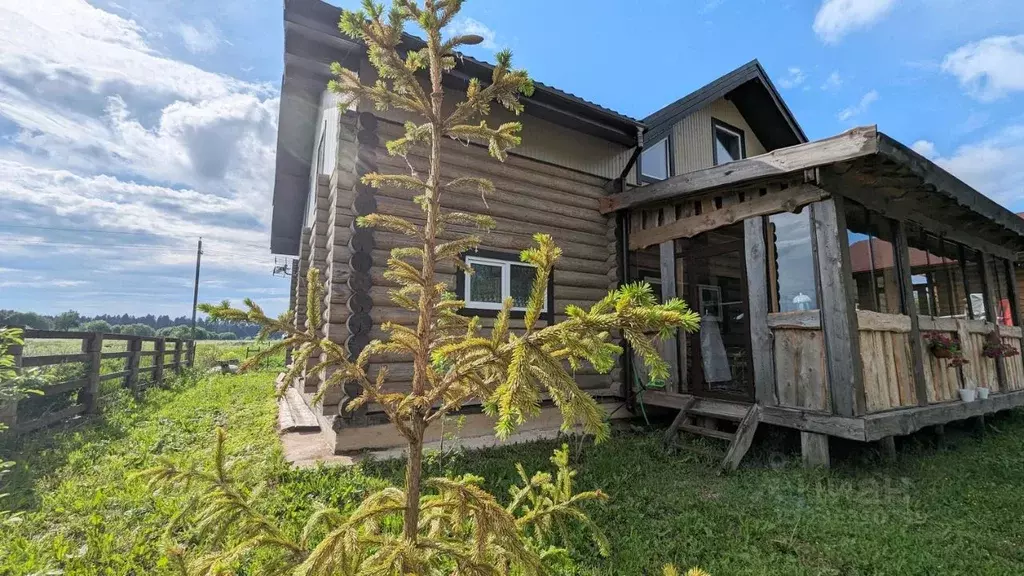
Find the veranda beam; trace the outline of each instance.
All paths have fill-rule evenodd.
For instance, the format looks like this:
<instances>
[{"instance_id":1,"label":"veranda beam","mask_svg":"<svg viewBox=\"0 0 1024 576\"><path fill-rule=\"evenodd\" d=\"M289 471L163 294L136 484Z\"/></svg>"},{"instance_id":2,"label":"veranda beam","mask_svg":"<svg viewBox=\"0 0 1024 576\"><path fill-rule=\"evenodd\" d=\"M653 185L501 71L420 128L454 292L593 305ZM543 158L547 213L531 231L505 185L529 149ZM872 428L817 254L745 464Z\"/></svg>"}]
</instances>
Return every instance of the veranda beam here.
<instances>
[{"instance_id":1,"label":"veranda beam","mask_svg":"<svg viewBox=\"0 0 1024 576\"><path fill-rule=\"evenodd\" d=\"M877 153L877 129L874 125L856 128L829 138L776 150L772 152L743 160L683 174L652 184L603 198L600 202L600 211L605 214L639 205L662 201L713 188L731 186L770 177L793 173L831 163L847 161Z\"/></svg>"}]
</instances>

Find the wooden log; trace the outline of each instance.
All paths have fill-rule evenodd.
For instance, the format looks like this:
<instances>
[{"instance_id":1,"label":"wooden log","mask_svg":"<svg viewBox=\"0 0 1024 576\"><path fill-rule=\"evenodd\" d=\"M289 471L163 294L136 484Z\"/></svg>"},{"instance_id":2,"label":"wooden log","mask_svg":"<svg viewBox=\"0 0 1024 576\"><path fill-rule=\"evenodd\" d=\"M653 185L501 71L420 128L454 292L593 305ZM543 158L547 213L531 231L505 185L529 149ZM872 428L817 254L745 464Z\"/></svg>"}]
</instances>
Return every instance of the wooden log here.
<instances>
[{"instance_id":1,"label":"wooden log","mask_svg":"<svg viewBox=\"0 0 1024 576\"><path fill-rule=\"evenodd\" d=\"M679 296L676 282L676 269L677 261L675 255L675 242L670 240L659 244L659 265L661 284L661 298L664 303ZM662 357L668 365L669 371L669 377L666 383L668 389L679 389L679 380L680 362L679 357L678 334L665 341L660 341L656 344ZM675 220L675 209L664 211L664 222L670 222Z\"/></svg>"},{"instance_id":2,"label":"wooden log","mask_svg":"<svg viewBox=\"0 0 1024 576\"><path fill-rule=\"evenodd\" d=\"M730 471L737 469L742 459L749 449L755 436L760 419L761 408L760 404L754 404L748 409L747 413L738 425L734 438L729 447L721 465L723 470Z\"/></svg>"},{"instance_id":3,"label":"wooden log","mask_svg":"<svg viewBox=\"0 0 1024 576\"><path fill-rule=\"evenodd\" d=\"M857 310L856 315L858 328L862 331L872 331L902 333L911 333L912 325L911 317L906 315L883 313L865 310Z\"/></svg>"},{"instance_id":4,"label":"wooden log","mask_svg":"<svg viewBox=\"0 0 1024 576\"><path fill-rule=\"evenodd\" d=\"M134 396L139 396L139 384L138 380L140 360L140 354L142 345L142 341L138 338L134 338L128 342L128 351L132 353L126 360L126 374L124 382L124 387L130 390Z\"/></svg>"},{"instance_id":5,"label":"wooden log","mask_svg":"<svg viewBox=\"0 0 1024 576\"><path fill-rule=\"evenodd\" d=\"M899 221L894 227L895 237L895 254L896 264L895 268L901 275L902 297L910 322L910 341L913 382L918 405L927 405L927 384L924 373L924 351L920 334L920 322L918 308L914 304L911 262L905 224Z\"/></svg>"},{"instance_id":6,"label":"wooden log","mask_svg":"<svg viewBox=\"0 0 1024 576\"><path fill-rule=\"evenodd\" d=\"M829 448L827 435L804 431L801 431L800 435L801 439L801 445L802 459L803 463L806 468L830 468L830 463Z\"/></svg>"},{"instance_id":7,"label":"wooden log","mask_svg":"<svg viewBox=\"0 0 1024 576\"><path fill-rule=\"evenodd\" d=\"M873 126L855 128L833 137L776 150L759 156L675 176L659 182L607 197L600 202L601 211L605 214L635 206L682 197L712 189L739 185L778 176L797 173L808 169L867 156L877 152L877 129Z\"/></svg>"},{"instance_id":8,"label":"wooden log","mask_svg":"<svg viewBox=\"0 0 1024 576\"><path fill-rule=\"evenodd\" d=\"M154 344L154 358L153 383L156 385L163 385L164 377L163 371L164 367L164 358L166 343L163 338L159 338Z\"/></svg>"},{"instance_id":9,"label":"wooden log","mask_svg":"<svg viewBox=\"0 0 1024 576\"><path fill-rule=\"evenodd\" d=\"M766 289L768 285L764 227L764 217L755 217L744 221L746 275L748 287L748 323L750 334L752 356L751 360L755 391L755 400L764 405L774 405L778 403L775 393L775 373L772 350L772 334L768 325L769 303Z\"/></svg>"},{"instance_id":10,"label":"wooden log","mask_svg":"<svg viewBox=\"0 0 1024 576\"><path fill-rule=\"evenodd\" d=\"M76 363L89 361L90 357L86 354L56 354L58 355L35 356L22 357L22 366L26 368L66 364L67 363Z\"/></svg>"},{"instance_id":11,"label":"wooden log","mask_svg":"<svg viewBox=\"0 0 1024 576\"><path fill-rule=\"evenodd\" d=\"M1019 407L1024 405L1024 390L990 395L988 401L962 402L951 402L926 406L921 406L868 415L863 418L865 429L864 441L874 441L887 436L911 434L925 427L957 421Z\"/></svg>"},{"instance_id":12,"label":"wooden log","mask_svg":"<svg viewBox=\"0 0 1024 576\"><path fill-rule=\"evenodd\" d=\"M644 230L630 235L630 249L639 250L655 244L681 238L691 238L705 232L727 226L748 219L780 212L794 212L803 206L829 197L829 193L812 184L804 184L799 186L761 196L746 202L734 204L662 225Z\"/></svg>"},{"instance_id":13,"label":"wooden log","mask_svg":"<svg viewBox=\"0 0 1024 576\"><path fill-rule=\"evenodd\" d=\"M798 329L815 330L821 330L821 317L820 310L809 310L807 311L798 311L775 313L768 314L767 319L767 324L770 329L781 329L794 330Z\"/></svg>"},{"instance_id":14,"label":"wooden log","mask_svg":"<svg viewBox=\"0 0 1024 576\"><path fill-rule=\"evenodd\" d=\"M834 413L843 416L864 414L864 386L861 366L858 360L861 356L856 320L847 231L841 198L835 198L811 204L811 218L819 279L822 324L824 329L829 372L829 381Z\"/></svg>"},{"instance_id":15,"label":"wooden log","mask_svg":"<svg viewBox=\"0 0 1024 576\"><path fill-rule=\"evenodd\" d=\"M86 382L78 398L79 404L83 405L85 413L92 414L98 412L99 387L102 358L102 351L104 338L103 334L94 334L82 341L82 352L90 356L85 375Z\"/></svg>"}]
</instances>

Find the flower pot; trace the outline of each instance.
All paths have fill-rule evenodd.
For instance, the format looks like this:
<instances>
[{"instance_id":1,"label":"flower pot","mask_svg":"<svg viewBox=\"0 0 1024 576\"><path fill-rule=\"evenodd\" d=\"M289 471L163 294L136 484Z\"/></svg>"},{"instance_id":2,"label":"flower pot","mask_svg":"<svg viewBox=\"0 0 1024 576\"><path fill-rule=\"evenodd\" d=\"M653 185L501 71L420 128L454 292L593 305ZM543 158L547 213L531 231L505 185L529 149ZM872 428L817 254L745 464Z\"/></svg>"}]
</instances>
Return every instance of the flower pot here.
<instances>
[{"instance_id":1,"label":"flower pot","mask_svg":"<svg viewBox=\"0 0 1024 576\"><path fill-rule=\"evenodd\" d=\"M960 388L959 392L962 402L974 402L976 399L976 389L970 388Z\"/></svg>"},{"instance_id":2,"label":"flower pot","mask_svg":"<svg viewBox=\"0 0 1024 576\"><path fill-rule=\"evenodd\" d=\"M932 353L934 357L942 359L947 359L952 357L952 351L947 348L932 348Z\"/></svg>"},{"instance_id":3,"label":"flower pot","mask_svg":"<svg viewBox=\"0 0 1024 576\"><path fill-rule=\"evenodd\" d=\"M985 400L989 398L990 389L986 387L978 387L976 390L977 396L979 400Z\"/></svg>"}]
</instances>

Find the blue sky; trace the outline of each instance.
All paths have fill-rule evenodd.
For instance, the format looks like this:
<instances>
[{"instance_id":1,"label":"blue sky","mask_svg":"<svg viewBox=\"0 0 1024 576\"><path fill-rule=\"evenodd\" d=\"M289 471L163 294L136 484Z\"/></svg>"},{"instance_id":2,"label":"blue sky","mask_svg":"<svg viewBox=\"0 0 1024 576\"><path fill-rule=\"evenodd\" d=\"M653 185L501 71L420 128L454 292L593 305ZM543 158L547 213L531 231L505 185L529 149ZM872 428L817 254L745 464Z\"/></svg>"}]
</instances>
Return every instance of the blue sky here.
<instances>
[{"instance_id":1,"label":"blue sky","mask_svg":"<svg viewBox=\"0 0 1024 576\"><path fill-rule=\"evenodd\" d=\"M187 314L190 309L195 240L202 235L207 247L201 296L206 301L251 296L277 312L287 304L288 279L270 275L275 259L267 252L279 86L282 70L281 1L83 0L5 0L0 10L0 307L52 313L72 308L88 313ZM508 46L536 79L635 117L643 117L754 57L760 59L810 138L826 137L856 125L871 124L920 151L1009 208L1024 212L1024 5L1015 0L618 1L469 0L456 26L486 36L471 54L490 61L495 49Z\"/></svg>"}]
</instances>

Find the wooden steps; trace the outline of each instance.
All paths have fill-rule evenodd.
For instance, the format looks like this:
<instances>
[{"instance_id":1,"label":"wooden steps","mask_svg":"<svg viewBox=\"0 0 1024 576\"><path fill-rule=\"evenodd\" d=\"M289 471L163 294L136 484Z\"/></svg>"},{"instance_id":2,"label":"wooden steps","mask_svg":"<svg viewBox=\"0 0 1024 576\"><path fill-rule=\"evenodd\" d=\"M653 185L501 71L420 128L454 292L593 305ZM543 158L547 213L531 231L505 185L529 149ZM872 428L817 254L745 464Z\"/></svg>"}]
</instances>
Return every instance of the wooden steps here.
<instances>
[{"instance_id":1,"label":"wooden steps","mask_svg":"<svg viewBox=\"0 0 1024 576\"><path fill-rule=\"evenodd\" d=\"M680 430L697 435L728 441L729 446L722 463L722 470L735 470L751 445L760 417L760 404L746 404L712 399L696 398L689 398L683 405L665 435L665 445L670 445L675 441ZM727 423L735 426L735 433L719 429L719 423Z\"/></svg>"}]
</instances>

